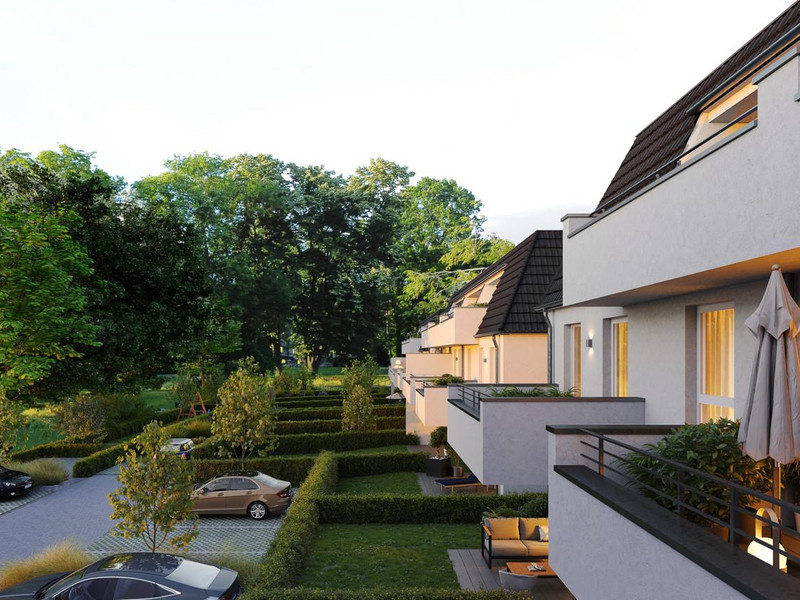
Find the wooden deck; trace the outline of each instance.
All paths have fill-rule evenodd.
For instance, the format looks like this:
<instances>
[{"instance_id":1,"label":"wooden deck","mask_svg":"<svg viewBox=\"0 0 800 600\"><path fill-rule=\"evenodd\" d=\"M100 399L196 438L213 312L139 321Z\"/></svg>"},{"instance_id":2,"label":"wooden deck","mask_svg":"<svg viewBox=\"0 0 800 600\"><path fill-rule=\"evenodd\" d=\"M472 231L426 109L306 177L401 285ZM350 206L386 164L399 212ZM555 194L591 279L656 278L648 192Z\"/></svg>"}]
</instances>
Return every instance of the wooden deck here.
<instances>
[{"instance_id":1,"label":"wooden deck","mask_svg":"<svg viewBox=\"0 0 800 600\"><path fill-rule=\"evenodd\" d=\"M456 572L459 584L462 589L475 591L500 589L499 571L506 566L496 560L496 565L490 570L481 556L480 550L473 549L465 550L448 550L448 554ZM539 579L533 595L536 600L573 600L573 596L558 578L548 579Z\"/></svg>"},{"instance_id":2,"label":"wooden deck","mask_svg":"<svg viewBox=\"0 0 800 600\"><path fill-rule=\"evenodd\" d=\"M436 496L444 494L442 487L435 483L435 477L428 476L424 473L417 473L418 479L423 495Z\"/></svg>"}]
</instances>

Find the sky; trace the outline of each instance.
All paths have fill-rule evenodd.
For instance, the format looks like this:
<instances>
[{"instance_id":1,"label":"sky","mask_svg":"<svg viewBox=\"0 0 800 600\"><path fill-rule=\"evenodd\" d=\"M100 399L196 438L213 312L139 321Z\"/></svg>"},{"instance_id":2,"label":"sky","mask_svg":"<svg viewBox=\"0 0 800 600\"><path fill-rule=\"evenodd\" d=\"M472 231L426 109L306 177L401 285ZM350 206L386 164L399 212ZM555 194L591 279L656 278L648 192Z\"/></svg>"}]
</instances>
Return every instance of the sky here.
<instances>
[{"instance_id":1,"label":"sky","mask_svg":"<svg viewBox=\"0 0 800 600\"><path fill-rule=\"evenodd\" d=\"M638 132L791 4L785 0L683 0L661 1L467 0L242 0L216 1L0 0L0 152L15 148L34 154L64 144L95 154L97 166L130 182L162 172L164 159L201 151L222 155L266 153L297 164L321 164L346 176L378 155L408 167L419 176L453 179L483 201L487 230L518 243L536 229L558 228L565 213L592 211Z\"/></svg>"}]
</instances>

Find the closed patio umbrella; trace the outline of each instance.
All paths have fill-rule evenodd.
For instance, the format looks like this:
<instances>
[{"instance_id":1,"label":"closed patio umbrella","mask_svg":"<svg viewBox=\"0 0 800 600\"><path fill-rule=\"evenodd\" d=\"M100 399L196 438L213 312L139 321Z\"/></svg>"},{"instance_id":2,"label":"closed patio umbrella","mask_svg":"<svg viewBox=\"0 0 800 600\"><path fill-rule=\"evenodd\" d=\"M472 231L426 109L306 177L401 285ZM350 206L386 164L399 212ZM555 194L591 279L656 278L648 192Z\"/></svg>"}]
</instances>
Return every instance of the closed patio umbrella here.
<instances>
[{"instance_id":1,"label":"closed patio umbrella","mask_svg":"<svg viewBox=\"0 0 800 600\"><path fill-rule=\"evenodd\" d=\"M760 460L770 457L779 463L790 463L800 459L800 390L798 386L798 376L800 372L800 354L797 337L800 332L800 309L791 296L777 264L771 274L765 294L758 308L744 323L758 338L758 346L751 376L747 399L741 420L738 441L743 444L743 451L755 460Z\"/></svg>"}]
</instances>

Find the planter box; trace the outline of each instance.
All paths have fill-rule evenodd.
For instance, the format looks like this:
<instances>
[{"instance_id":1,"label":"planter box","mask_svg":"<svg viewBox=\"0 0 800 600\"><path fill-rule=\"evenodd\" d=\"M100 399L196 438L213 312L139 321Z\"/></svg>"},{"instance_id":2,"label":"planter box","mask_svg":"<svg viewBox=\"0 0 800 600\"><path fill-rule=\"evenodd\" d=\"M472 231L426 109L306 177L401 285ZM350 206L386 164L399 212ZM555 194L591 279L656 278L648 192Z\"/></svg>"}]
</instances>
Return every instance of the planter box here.
<instances>
[{"instance_id":1,"label":"planter box","mask_svg":"<svg viewBox=\"0 0 800 600\"><path fill-rule=\"evenodd\" d=\"M426 474L429 476L441 478L449 476L451 465L451 459L448 457L443 458L429 457L426 462Z\"/></svg>"}]
</instances>

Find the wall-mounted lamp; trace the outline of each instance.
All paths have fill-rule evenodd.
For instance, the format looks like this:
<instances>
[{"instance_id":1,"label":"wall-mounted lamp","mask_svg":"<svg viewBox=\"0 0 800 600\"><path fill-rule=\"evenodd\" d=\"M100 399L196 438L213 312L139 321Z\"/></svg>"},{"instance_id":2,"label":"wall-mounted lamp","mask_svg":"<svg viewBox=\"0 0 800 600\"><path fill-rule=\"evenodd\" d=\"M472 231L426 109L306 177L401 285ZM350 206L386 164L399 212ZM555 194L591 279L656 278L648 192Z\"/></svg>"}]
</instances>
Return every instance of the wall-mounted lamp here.
<instances>
[{"instance_id":1,"label":"wall-mounted lamp","mask_svg":"<svg viewBox=\"0 0 800 600\"><path fill-rule=\"evenodd\" d=\"M487 358L483 358L483 362L486 363L488 362L488 359Z\"/></svg>"},{"instance_id":2,"label":"wall-mounted lamp","mask_svg":"<svg viewBox=\"0 0 800 600\"><path fill-rule=\"evenodd\" d=\"M593 339L591 338L587 338L586 341L586 347L591 349L592 347L593 349Z\"/></svg>"},{"instance_id":3,"label":"wall-mounted lamp","mask_svg":"<svg viewBox=\"0 0 800 600\"><path fill-rule=\"evenodd\" d=\"M455 361L458 361L459 360L458 356L455 356Z\"/></svg>"}]
</instances>

